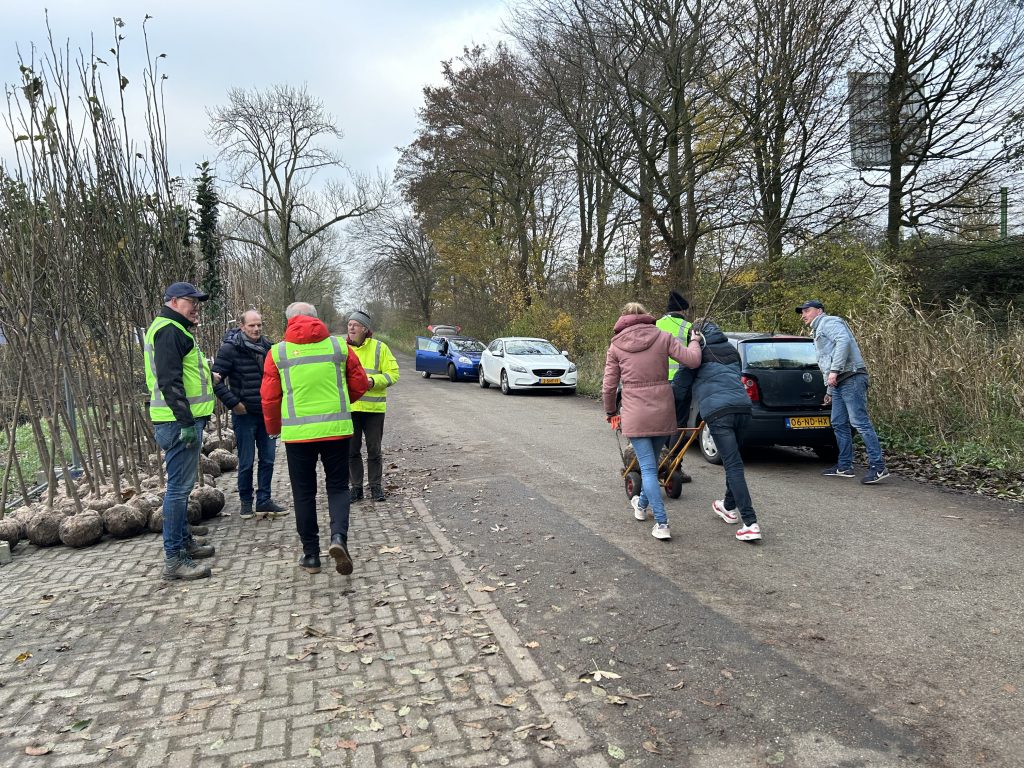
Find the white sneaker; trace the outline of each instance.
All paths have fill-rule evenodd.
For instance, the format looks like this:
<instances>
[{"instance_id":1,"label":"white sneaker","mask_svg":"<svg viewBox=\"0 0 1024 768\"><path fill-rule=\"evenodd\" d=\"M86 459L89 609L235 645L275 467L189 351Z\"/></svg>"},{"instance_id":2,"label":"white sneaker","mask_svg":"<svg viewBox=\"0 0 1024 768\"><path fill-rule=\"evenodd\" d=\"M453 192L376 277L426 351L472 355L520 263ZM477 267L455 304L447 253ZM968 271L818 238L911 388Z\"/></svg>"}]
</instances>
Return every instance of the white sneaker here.
<instances>
[{"instance_id":1,"label":"white sneaker","mask_svg":"<svg viewBox=\"0 0 1024 768\"><path fill-rule=\"evenodd\" d=\"M640 497L638 495L632 497L631 502L635 519L642 521L646 521L649 507L640 507Z\"/></svg>"},{"instance_id":2,"label":"white sneaker","mask_svg":"<svg viewBox=\"0 0 1024 768\"><path fill-rule=\"evenodd\" d=\"M659 540L671 540L671 535L669 525L667 524L655 524L655 525L652 531L652 535Z\"/></svg>"},{"instance_id":3,"label":"white sneaker","mask_svg":"<svg viewBox=\"0 0 1024 768\"><path fill-rule=\"evenodd\" d=\"M713 511L723 520L729 524L734 524L738 522L739 518L736 509L727 509L725 506L724 500L715 500L712 505Z\"/></svg>"},{"instance_id":4,"label":"white sneaker","mask_svg":"<svg viewBox=\"0 0 1024 768\"><path fill-rule=\"evenodd\" d=\"M759 524L755 522L749 525L744 524L737 530L735 535L738 540L745 541L761 540L762 536Z\"/></svg>"}]
</instances>

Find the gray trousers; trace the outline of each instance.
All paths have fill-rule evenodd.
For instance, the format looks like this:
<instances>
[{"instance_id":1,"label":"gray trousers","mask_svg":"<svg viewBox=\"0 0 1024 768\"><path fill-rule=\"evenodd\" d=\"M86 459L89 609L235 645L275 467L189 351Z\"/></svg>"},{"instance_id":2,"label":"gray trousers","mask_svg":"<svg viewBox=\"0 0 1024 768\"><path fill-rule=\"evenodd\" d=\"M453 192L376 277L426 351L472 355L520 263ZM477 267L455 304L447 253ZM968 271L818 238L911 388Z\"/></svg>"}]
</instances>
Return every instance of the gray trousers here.
<instances>
[{"instance_id":1,"label":"gray trousers","mask_svg":"<svg viewBox=\"0 0 1024 768\"><path fill-rule=\"evenodd\" d=\"M366 463L370 493L382 490L382 440L385 417L386 413L351 411L354 431L349 443L349 483L351 488L358 489L363 488L363 463L361 453L363 441L366 445Z\"/></svg>"}]
</instances>

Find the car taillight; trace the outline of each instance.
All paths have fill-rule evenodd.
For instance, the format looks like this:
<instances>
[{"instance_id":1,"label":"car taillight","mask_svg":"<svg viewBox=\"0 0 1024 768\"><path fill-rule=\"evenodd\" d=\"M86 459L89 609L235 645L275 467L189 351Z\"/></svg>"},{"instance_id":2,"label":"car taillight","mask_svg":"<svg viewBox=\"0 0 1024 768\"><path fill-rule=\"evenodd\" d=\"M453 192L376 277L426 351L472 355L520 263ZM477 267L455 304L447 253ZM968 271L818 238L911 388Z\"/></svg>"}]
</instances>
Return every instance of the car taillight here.
<instances>
[{"instance_id":1,"label":"car taillight","mask_svg":"<svg viewBox=\"0 0 1024 768\"><path fill-rule=\"evenodd\" d=\"M760 398L760 394L756 379L746 377L742 375L741 380L749 397L752 402L759 402Z\"/></svg>"}]
</instances>

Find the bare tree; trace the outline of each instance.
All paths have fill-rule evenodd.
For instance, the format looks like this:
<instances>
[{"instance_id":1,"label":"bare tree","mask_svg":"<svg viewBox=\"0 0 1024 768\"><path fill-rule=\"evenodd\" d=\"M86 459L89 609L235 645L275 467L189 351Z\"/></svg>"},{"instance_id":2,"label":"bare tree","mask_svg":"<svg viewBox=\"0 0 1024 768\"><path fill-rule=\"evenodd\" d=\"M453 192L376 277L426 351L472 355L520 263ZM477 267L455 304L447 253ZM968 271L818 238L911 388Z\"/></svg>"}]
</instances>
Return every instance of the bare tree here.
<instances>
[{"instance_id":1,"label":"bare tree","mask_svg":"<svg viewBox=\"0 0 1024 768\"><path fill-rule=\"evenodd\" d=\"M846 143L845 121L845 68L855 41L852 17L856 0L754 0L737 6L729 24L736 69L726 92L746 140L737 163L751 193L751 220L760 231L769 267L780 259L786 242L805 240L847 200L844 187L837 179L838 162Z\"/></svg>"},{"instance_id":2,"label":"bare tree","mask_svg":"<svg viewBox=\"0 0 1024 768\"><path fill-rule=\"evenodd\" d=\"M415 308L421 319L429 324L432 318L434 291L438 280L439 258L431 240L412 214L393 208L380 210L360 221L351 234L350 243L363 255L365 276L370 284L378 287L380 291L394 294Z\"/></svg>"},{"instance_id":3,"label":"bare tree","mask_svg":"<svg viewBox=\"0 0 1024 768\"><path fill-rule=\"evenodd\" d=\"M342 135L320 102L302 88L278 84L265 91L230 89L227 105L211 109L209 134L233 172L231 180L241 193L237 199L223 199L221 203L239 214L239 221L254 224L226 235L229 239L244 242L268 255L278 265L288 302L296 300L296 254L336 224L368 214L384 204L387 188L382 179L370 180L348 171L341 158L321 142L341 139ZM312 184L318 172L346 174L347 180L327 178L319 190Z\"/></svg>"},{"instance_id":4,"label":"bare tree","mask_svg":"<svg viewBox=\"0 0 1024 768\"><path fill-rule=\"evenodd\" d=\"M1005 138L1010 121L1024 110L1024 10L1020 3L1003 0L869 0L860 37L864 71L882 75L881 98L881 178L861 175L867 185L887 192L886 240L892 253L900 248L902 228L935 224L943 211L993 205L991 196L976 194L983 189L993 189L1019 147Z\"/></svg>"},{"instance_id":5,"label":"bare tree","mask_svg":"<svg viewBox=\"0 0 1024 768\"><path fill-rule=\"evenodd\" d=\"M430 231L452 215L470 215L489 232L494 243L512 251L508 282L516 301L528 307L535 293L543 291L550 232L557 209L551 186L560 183L553 160L554 113L533 91L523 62L502 44L491 53L481 46L466 50L458 60L443 62L445 86L424 88L425 103L420 112L421 125L416 140L404 151L399 172L409 198Z\"/></svg>"},{"instance_id":6,"label":"bare tree","mask_svg":"<svg viewBox=\"0 0 1024 768\"><path fill-rule=\"evenodd\" d=\"M741 140L719 92L731 72L728 65L724 19L727 9L717 0L638 0L628 3L617 0L533 0L517 21L518 36L531 55L548 92L556 98L560 113L605 175L639 206L641 239L649 225L657 229L668 251L670 279L688 292L692 286L694 258L700 238L717 226L715 211L727 203L718 187ZM621 149L605 132L594 133L591 111L581 108L578 83L586 79L594 85L591 97L607 105L609 123L623 131L629 144ZM623 163L623 153L636 161Z\"/></svg>"}]
</instances>

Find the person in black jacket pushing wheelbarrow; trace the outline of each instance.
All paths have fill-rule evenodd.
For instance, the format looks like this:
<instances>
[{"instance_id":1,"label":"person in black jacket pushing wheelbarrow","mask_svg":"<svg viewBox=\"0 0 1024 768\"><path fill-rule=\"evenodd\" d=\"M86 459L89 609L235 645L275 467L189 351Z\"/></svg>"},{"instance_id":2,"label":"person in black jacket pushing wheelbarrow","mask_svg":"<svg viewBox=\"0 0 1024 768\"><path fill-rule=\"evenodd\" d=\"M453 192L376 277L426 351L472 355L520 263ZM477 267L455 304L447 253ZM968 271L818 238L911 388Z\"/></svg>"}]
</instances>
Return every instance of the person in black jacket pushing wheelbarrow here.
<instances>
[{"instance_id":1,"label":"person in black jacket pushing wheelbarrow","mask_svg":"<svg viewBox=\"0 0 1024 768\"><path fill-rule=\"evenodd\" d=\"M722 458L726 476L726 491L724 499L713 501L712 510L727 523L736 524L742 516L742 524L736 531L736 539L743 541L761 540L762 535L746 482L739 446L751 416L751 404L741 379L738 353L718 326L709 320L698 320L692 335L700 344L689 344L683 364L688 368L697 370L692 390L701 416L708 427Z\"/></svg>"}]
</instances>

